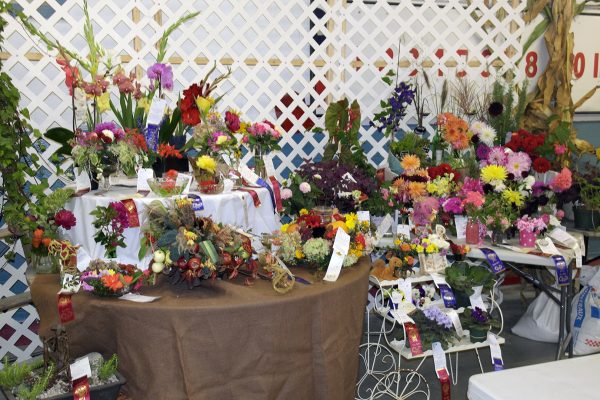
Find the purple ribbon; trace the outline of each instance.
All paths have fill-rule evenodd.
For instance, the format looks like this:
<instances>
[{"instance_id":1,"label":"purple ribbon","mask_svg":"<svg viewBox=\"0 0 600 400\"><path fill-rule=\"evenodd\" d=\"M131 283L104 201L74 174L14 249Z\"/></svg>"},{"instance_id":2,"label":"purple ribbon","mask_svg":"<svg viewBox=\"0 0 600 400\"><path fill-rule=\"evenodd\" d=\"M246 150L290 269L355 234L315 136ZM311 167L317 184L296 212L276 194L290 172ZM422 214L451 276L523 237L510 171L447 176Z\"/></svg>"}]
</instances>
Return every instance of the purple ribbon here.
<instances>
[{"instance_id":1,"label":"purple ribbon","mask_svg":"<svg viewBox=\"0 0 600 400\"><path fill-rule=\"evenodd\" d=\"M563 256L559 255L554 255L551 257L555 265L556 269L555 268L558 284L561 286L569 284L570 280L568 268L567 264Z\"/></svg>"},{"instance_id":2,"label":"purple ribbon","mask_svg":"<svg viewBox=\"0 0 600 400\"><path fill-rule=\"evenodd\" d=\"M506 268L496 253L496 252L491 249L487 248L480 248L480 249L486 258L492 270L496 275L506 270Z\"/></svg>"}]
</instances>

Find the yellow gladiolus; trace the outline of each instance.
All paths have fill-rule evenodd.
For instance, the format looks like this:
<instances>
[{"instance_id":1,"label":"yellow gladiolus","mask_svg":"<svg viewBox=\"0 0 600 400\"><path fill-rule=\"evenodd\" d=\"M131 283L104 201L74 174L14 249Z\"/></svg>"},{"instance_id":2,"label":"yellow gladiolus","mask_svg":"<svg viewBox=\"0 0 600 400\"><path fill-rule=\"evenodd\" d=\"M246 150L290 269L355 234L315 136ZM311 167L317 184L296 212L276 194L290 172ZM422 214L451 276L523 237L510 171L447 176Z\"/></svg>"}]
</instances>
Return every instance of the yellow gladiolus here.
<instances>
[{"instance_id":1,"label":"yellow gladiolus","mask_svg":"<svg viewBox=\"0 0 600 400\"><path fill-rule=\"evenodd\" d=\"M209 98L205 98L200 96L196 98L196 104L201 113L206 114L210 109L212 105L212 103Z\"/></svg>"},{"instance_id":2,"label":"yellow gladiolus","mask_svg":"<svg viewBox=\"0 0 600 400\"><path fill-rule=\"evenodd\" d=\"M108 91L99 96L96 100L97 102L97 106L100 113L104 113L110 109L110 95Z\"/></svg>"}]
</instances>

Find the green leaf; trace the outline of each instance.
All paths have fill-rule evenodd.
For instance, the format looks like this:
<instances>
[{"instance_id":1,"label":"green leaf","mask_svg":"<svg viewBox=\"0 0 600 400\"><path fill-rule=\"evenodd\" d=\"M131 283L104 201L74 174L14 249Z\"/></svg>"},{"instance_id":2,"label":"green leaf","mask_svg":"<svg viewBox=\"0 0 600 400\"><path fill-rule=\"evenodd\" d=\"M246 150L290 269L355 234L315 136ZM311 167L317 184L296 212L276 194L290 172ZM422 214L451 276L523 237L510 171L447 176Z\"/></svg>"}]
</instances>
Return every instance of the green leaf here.
<instances>
[{"instance_id":1,"label":"green leaf","mask_svg":"<svg viewBox=\"0 0 600 400\"><path fill-rule=\"evenodd\" d=\"M70 143L74 138L74 132L66 128L60 127L55 127L50 129L44 133L44 137L45 137L58 143L62 146L56 151L59 153L65 155L70 156L71 152L71 147Z\"/></svg>"},{"instance_id":2,"label":"green leaf","mask_svg":"<svg viewBox=\"0 0 600 400\"><path fill-rule=\"evenodd\" d=\"M527 53L527 51L535 41L537 41L544 33L549 26L550 22L548 18L544 18L534 29L528 38L523 46L522 55L516 63L517 66L523 58Z\"/></svg>"}]
</instances>

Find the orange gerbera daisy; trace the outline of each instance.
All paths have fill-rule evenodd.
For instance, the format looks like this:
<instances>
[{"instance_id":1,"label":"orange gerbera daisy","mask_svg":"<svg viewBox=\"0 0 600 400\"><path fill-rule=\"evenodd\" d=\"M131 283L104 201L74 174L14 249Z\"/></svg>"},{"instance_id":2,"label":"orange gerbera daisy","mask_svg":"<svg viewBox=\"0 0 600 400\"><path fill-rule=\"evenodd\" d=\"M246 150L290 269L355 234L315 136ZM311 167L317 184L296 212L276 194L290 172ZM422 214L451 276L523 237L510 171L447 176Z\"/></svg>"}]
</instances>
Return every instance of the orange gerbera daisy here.
<instances>
[{"instance_id":1,"label":"orange gerbera daisy","mask_svg":"<svg viewBox=\"0 0 600 400\"><path fill-rule=\"evenodd\" d=\"M112 275L106 275L101 278L104 285L105 286L115 292L123 288L123 284L120 280L120 274L116 274Z\"/></svg>"},{"instance_id":2,"label":"orange gerbera daisy","mask_svg":"<svg viewBox=\"0 0 600 400\"><path fill-rule=\"evenodd\" d=\"M420 167L420 159L415 155L409 154L405 154L402 158L400 163L403 169L407 171L411 171L415 170Z\"/></svg>"}]
</instances>

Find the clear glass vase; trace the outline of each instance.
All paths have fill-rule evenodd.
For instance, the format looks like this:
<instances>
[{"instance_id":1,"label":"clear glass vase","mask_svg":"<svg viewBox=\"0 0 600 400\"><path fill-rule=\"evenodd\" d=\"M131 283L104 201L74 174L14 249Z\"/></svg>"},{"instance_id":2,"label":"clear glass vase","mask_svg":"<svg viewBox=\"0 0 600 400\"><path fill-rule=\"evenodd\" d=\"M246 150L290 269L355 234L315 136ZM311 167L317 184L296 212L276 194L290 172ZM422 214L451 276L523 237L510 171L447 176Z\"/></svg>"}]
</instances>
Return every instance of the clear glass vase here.
<instances>
[{"instance_id":1,"label":"clear glass vase","mask_svg":"<svg viewBox=\"0 0 600 400\"><path fill-rule=\"evenodd\" d=\"M266 153L261 145L256 145L254 148L254 171L259 177L263 179L267 179L267 173L266 169L265 160Z\"/></svg>"},{"instance_id":2,"label":"clear glass vase","mask_svg":"<svg viewBox=\"0 0 600 400\"><path fill-rule=\"evenodd\" d=\"M30 261L31 267L35 270L36 274L51 274L59 272L59 265L58 261L55 256L49 255L32 254Z\"/></svg>"}]
</instances>

